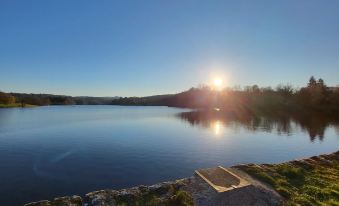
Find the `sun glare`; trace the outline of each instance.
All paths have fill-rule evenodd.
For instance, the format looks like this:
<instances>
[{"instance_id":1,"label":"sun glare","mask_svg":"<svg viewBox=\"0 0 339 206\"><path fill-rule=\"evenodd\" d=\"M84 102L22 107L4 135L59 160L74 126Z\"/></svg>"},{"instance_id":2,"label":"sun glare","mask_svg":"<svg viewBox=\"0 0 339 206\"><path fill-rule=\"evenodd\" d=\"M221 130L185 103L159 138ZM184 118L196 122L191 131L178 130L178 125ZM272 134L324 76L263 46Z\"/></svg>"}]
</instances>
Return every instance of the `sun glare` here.
<instances>
[{"instance_id":1,"label":"sun glare","mask_svg":"<svg viewBox=\"0 0 339 206\"><path fill-rule=\"evenodd\" d=\"M222 87L222 83L223 83L221 78L216 78L213 80L213 84L216 90L217 88L219 91Z\"/></svg>"}]
</instances>

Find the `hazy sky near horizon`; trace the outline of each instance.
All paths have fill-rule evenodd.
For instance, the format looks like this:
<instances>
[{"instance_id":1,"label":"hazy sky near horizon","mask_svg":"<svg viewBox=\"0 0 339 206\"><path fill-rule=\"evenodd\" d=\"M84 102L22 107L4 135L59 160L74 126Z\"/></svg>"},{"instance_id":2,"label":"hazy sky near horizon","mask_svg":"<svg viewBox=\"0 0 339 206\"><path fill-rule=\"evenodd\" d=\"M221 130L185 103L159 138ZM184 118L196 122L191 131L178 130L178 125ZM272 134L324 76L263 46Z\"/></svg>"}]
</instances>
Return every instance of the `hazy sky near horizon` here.
<instances>
[{"instance_id":1,"label":"hazy sky near horizon","mask_svg":"<svg viewBox=\"0 0 339 206\"><path fill-rule=\"evenodd\" d=\"M275 86L280 83L289 83L296 86L305 85L311 75L323 78L328 85L339 85L339 0L286 0L282 1L260 0L217 1L179 0L147 0L143 1L121 0L60 0L56 1L44 0L0 0L0 90L8 92L49 93L58 94L100 96L139 96L179 92L202 83L210 83L214 77L219 76L224 79L225 86L244 85Z\"/></svg>"}]
</instances>

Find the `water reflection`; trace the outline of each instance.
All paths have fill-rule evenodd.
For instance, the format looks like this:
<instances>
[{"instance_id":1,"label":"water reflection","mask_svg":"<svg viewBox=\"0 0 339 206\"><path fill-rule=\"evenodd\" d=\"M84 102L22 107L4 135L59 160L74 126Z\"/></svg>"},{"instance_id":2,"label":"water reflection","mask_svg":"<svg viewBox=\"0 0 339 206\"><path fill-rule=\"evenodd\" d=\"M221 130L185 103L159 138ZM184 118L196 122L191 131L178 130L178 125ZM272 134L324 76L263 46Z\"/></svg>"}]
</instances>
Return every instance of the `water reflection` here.
<instances>
[{"instance_id":1,"label":"water reflection","mask_svg":"<svg viewBox=\"0 0 339 206\"><path fill-rule=\"evenodd\" d=\"M317 114L300 115L282 114L265 114L241 113L226 113L222 111L212 110L198 110L196 111L183 112L177 115L180 118L188 122L193 126L198 126L204 128L212 129L216 135L221 134L221 130L224 128L236 129L240 127L252 132L261 131L270 133L274 132L278 134L290 135L300 130L308 133L311 141L318 139L322 141L324 138L325 130L332 125L336 131L339 131L339 118L330 117Z\"/></svg>"},{"instance_id":2,"label":"water reflection","mask_svg":"<svg viewBox=\"0 0 339 206\"><path fill-rule=\"evenodd\" d=\"M220 121L218 120L214 122L213 121L212 126L213 130L216 136L217 135L221 134L221 128L222 126Z\"/></svg>"}]
</instances>

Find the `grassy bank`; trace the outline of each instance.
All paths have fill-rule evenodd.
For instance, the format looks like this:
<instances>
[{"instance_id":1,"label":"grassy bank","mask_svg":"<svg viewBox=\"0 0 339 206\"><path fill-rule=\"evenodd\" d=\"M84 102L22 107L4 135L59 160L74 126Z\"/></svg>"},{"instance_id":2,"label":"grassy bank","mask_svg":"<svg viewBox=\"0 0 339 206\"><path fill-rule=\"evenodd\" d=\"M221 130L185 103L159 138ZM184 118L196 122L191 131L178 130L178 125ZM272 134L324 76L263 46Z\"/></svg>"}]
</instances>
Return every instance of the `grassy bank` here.
<instances>
[{"instance_id":1,"label":"grassy bank","mask_svg":"<svg viewBox=\"0 0 339 206\"><path fill-rule=\"evenodd\" d=\"M13 103L15 104L0 104L0 108L13 108L22 107L22 104L18 103ZM36 105L25 104L24 106L25 108L36 107Z\"/></svg>"},{"instance_id":2,"label":"grassy bank","mask_svg":"<svg viewBox=\"0 0 339 206\"><path fill-rule=\"evenodd\" d=\"M281 195L286 199L284 205L305 205L309 206L318 205L328 205L339 206L339 151L329 155L322 155L303 160L294 161L278 164L263 164L259 165L253 164L237 166L236 167L246 172L257 179L266 183L272 187Z\"/></svg>"}]
</instances>

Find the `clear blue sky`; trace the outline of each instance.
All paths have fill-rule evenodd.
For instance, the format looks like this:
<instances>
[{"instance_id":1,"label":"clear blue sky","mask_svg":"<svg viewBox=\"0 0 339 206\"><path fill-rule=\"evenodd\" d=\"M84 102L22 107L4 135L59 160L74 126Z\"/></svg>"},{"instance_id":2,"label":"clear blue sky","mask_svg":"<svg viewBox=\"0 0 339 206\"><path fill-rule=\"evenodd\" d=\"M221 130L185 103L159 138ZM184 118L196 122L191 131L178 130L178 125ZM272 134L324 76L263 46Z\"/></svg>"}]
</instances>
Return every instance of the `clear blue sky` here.
<instances>
[{"instance_id":1,"label":"clear blue sky","mask_svg":"<svg viewBox=\"0 0 339 206\"><path fill-rule=\"evenodd\" d=\"M339 0L307 0L257 1L169 0L142 1L120 0L21 0L0 0L0 90L18 92L47 93L75 95L108 96L138 96L179 92L202 83L209 83L214 76L222 76L226 86L257 84L261 86L275 86L280 83L289 83L299 87L305 84L310 76L322 77L328 85L339 85Z\"/></svg>"}]
</instances>

